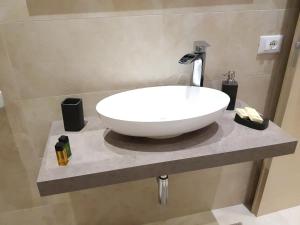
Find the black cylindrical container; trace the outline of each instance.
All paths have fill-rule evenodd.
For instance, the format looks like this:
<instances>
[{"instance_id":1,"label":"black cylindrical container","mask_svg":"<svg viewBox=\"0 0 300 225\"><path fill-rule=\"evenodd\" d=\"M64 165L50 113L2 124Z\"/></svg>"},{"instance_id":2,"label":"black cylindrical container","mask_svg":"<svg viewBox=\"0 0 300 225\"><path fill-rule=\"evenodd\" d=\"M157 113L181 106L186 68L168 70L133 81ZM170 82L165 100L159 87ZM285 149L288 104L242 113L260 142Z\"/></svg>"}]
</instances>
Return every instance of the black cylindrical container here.
<instances>
[{"instance_id":1,"label":"black cylindrical container","mask_svg":"<svg viewBox=\"0 0 300 225\"><path fill-rule=\"evenodd\" d=\"M238 88L238 84L235 80L235 72L231 71L229 71L227 75L228 76L227 80L223 81L222 84L222 91L227 94L230 98L230 102L227 108L227 110L234 110L235 108L236 99L237 95Z\"/></svg>"},{"instance_id":2,"label":"black cylindrical container","mask_svg":"<svg viewBox=\"0 0 300 225\"><path fill-rule=\"evenodd\" d=\"M80 131L84 126L84 119L83 108L82 99L78 98L66 98L61 104L62 113L65 131Z\"/></svg>"}]
</instances>

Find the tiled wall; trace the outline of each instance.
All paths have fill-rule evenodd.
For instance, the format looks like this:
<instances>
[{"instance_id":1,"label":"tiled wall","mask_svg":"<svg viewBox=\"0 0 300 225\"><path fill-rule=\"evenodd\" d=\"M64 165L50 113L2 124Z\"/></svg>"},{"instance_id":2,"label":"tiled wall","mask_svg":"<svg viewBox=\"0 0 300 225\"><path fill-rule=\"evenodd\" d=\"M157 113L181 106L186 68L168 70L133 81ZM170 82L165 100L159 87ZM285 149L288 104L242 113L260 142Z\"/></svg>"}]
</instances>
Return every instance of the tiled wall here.
<instances>
[{"instance_id":1,"label":"tiled wall","mask_svg":"<svg viewBox=\"0 0 300 225\"><path fill-rule=\"evenodd\" d=\"M0 126L1 158L10 165L19 164L12 167L5 164L6 172L0 175L6 182L0 191L6 197L0 197L0 224L51 224L71 224L82 225L91 224L136 225L246 201L252 185L254 168L252 162L170 176L170 201L167 207L158 206L155 178L44 198L39 197L35 184L41 157L51 120L61 119L60 102L67 96L79 96L84 99L85 115L96 115L95 104L105 96L130 88L166 84L189 84L192 67L177 64L179 57L191 50L194 40L207 40L211 45L207 54L206 86L219 88L224 72L230 69L236 70L239 83L239 98L272 116L277 99L300 5L298 0L120 0L26 0L0 0L0 89L5 93L6 109L1 114L1 118L6 118L6 126ZM285 38L282 54L277 55L256 56L259 35L283 33ZM8 138L1 134L9 130L14 157L4 158L10 153L9 148L2 149L2 141Z\"/></svg>"}]
</instances>

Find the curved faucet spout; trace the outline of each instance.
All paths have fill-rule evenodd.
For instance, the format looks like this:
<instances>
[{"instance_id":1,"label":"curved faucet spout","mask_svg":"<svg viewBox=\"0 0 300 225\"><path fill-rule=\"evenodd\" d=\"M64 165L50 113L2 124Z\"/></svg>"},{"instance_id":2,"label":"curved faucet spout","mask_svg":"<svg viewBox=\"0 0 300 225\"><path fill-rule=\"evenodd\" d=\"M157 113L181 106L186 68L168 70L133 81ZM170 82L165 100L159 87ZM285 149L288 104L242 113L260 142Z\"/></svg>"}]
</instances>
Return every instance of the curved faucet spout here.
<instances>
[{"instance_id":1,"label":"curved faucet spout","mask_svg":"<svg viewBox=\"0 0 300 225\"><path fill-rule=\"evenodd\" d=\"M200 54L193 53L189 53L185 55L178 61L181 64L190 64L199 59L200 55Z\"/></svg>"}]
</instances>

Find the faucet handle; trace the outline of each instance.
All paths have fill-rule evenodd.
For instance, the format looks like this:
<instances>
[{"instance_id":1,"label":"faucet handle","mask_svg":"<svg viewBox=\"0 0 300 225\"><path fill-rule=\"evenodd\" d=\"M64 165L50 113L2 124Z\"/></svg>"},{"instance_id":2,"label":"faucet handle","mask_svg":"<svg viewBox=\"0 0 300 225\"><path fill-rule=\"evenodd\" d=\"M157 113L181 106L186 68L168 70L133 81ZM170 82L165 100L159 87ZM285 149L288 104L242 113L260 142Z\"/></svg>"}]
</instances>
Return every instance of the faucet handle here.
<instances>
[{"instance_id":1,"label":"faucet handle","mask_svg":"<svg viewBox=\"0 0 300 225\"><path fill-rule=\"evenodd\" d=\"M206 41L195 41L194 44L194 52L197 53L202 53L206 51L206 48L210 46Z\"/></svg>"}]
</instances>

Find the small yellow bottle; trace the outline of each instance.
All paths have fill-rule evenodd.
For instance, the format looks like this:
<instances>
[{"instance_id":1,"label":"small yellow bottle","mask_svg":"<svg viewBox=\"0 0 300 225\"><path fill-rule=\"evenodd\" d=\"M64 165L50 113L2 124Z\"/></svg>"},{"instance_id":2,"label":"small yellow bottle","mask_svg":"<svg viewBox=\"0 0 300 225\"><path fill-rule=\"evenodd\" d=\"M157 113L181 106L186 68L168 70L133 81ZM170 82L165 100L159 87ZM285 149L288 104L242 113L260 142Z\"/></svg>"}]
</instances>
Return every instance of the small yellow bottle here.
<instances>
[{"instance_id":1,"label":"small yellow bottle","mask_svg":"<svg viewBox=\"0 0 300 225\"><path fill-rule=\"evenodd\" d=\"M70 144L68 136L63 135L57 140L60 142L64 143L64 147L66 150L68 158L70 158L72 156L71 147L70 149Z\"/></svg>"},{"instance_id":2,"label":"small yellow bottle","mask_svg":"<svg viewBox=\"0 0 300 225\"><path fill-rule=\"evenodd\" d=\"M65 148L65 144L61 142L58 142L55 146L56 154L59 167L60 166L66 166L68 163L68 159L67 152Z\"/></svg>"}]
</instances>

